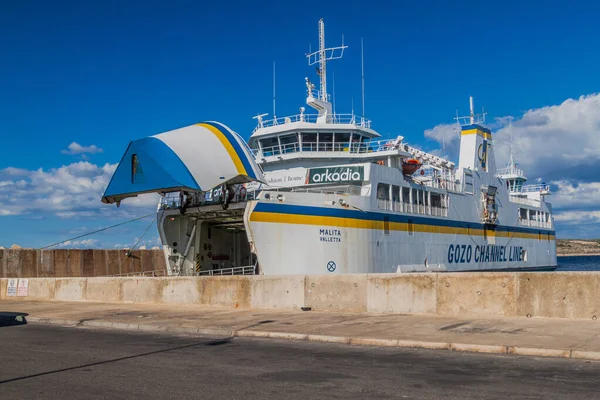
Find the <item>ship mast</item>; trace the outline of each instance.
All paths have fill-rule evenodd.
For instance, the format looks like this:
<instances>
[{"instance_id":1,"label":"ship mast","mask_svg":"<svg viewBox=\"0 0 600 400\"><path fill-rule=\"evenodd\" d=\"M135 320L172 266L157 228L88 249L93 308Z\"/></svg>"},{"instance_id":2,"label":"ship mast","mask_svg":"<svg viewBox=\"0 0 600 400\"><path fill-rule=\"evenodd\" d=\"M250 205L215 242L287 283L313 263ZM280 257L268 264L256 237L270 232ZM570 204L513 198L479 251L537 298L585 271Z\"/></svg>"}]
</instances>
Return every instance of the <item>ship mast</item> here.
<instances>
[{"instance_id":1,"label":"ship mast","mask_svg":"<svg viewBox=\"0 0 600 400\"><path fill-rule=\"evenodd\" d=\"M459 126L464 126L476 124L481 124L485 123L485 117L487 113L483 111L479 114L475 114L473 96L469 96L470 107L470 111L469 116L463 117L459 117L457 111L457 115L454 118Z\"/></svg>"},{"instance_id":2,"label":"ship mast","mask_svg":"<svg viewBox=\"0 0 600 400\"><path fill-rule=\"evenodd\" d=\"M331 105L329 102L329 96L327 92L327 61L342 58L344 50L348 47L343 44L343 34L342 37L342 45L336 47L326 48L325 43L325 29L322 17L318 22L319 40L319 50L306 55L308 61L308 65L312 66L318 63L317 72L320 78L320 87L318 92L316 98L312 92L312 85L306 77L308 92L307 104L318 110L320 115L329 119L331 112Z\"/></svg>"}]
</instances>

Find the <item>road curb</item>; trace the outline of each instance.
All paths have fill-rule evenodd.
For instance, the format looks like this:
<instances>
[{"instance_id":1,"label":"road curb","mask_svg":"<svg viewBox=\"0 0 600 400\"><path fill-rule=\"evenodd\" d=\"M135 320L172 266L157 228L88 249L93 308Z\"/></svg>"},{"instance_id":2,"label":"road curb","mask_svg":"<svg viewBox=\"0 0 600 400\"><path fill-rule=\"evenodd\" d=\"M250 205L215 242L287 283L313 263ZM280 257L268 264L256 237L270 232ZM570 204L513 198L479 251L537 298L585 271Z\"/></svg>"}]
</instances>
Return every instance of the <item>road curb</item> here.
<instances>
[{"instance_id":1,"label":"road curb","mask_svg":"<svg viewBox=\"0 0 600 400\"><path fill-rule=\"evenodd\" d=\"M31 317L27 317L28 321L33 323L74 327L95 327L134 331L178 333L197 335L234 337L274 339L344 344L383 347L413 348L454 351L476 353L503 354L511 355L545 357L593 360L600 361L600 352L589 351L533 348L513 346L434 342L375 338L334 336L248 330L242 330L234 331L226 329L204 328L193 328L177 326L171 326L144 324L135 324L115 322L87 320L73 320Z\"/></svg>"},{"instance_id":2,"label":"road curb","mask_svg":"<svg viewBox=\"0 0 600 400\"><path fill-rule=\"evenodd\" d=\"M571 350L550 349L536 348L512 347L507 347L507 354L530 356L554 357L565 358L571 358Z\"/></svg>"},{"instance_id":3,"label":"road curb","mask_svg":"<svg viewBox=\"0 0 600 400\"><path fill-rule=\"evenodd\" d=\"M25 317L28 322L53 325L70 326L76 326L80 325L81 321L77 320L56 319L46 318L29 317Z\"/></svg>"},{"instance_id":4,"label":"road curb","mask_svg":"<svg viewBox=\"0 0 600 400\"><path fill-rule=\"evenodd\" d=\"M449 345L449 349L453 351L470 352L484 353L497 354L507 354L507 346L501 345L487 345L469 344L457 343L453 343Z\"/></svg>"}]
</instances>

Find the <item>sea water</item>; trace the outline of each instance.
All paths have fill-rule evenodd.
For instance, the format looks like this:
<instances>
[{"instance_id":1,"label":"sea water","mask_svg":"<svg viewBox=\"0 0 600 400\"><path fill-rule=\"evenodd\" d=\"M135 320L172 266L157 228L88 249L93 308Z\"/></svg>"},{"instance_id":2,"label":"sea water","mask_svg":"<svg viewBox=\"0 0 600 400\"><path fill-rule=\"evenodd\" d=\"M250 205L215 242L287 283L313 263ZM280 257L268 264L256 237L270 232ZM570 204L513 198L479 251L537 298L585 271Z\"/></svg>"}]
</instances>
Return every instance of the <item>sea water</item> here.
<instances>
[{"instance_id":1,"label":"sea water","mask_svg":"<svg viewBox=\"0 0 600 400\"><path fill-rule=\"evenodd\" d=\"M558 256L557 259L559 267L556 271L600 271L600 256Z\"/></svg>"}]
</instances>

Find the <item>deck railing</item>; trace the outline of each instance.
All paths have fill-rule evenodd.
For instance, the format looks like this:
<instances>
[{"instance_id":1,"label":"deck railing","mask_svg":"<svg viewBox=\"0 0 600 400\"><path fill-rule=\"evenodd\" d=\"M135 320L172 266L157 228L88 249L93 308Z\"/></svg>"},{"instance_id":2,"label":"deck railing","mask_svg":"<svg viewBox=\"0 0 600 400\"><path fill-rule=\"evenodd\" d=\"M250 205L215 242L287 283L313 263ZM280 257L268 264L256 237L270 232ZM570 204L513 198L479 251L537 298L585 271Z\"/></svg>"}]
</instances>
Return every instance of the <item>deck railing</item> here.
<instances>
[{"instance_id":1,"label":"deck railing","mask_svg":"<svg viewBox=\"0 0 600 400\"><path fill-rule=\"evenodd\" d=\"M525 172L521 169L514 167L510 166L501 169L497 169L496 176L505 176L510 175L523 177Z\"/></svg>"},{"instance_id":2,"label":"deck railing","mask_svg":"<svg viewBox=\"0 0 600 400\"><path fill-rule=\"evenodd\" d=\"M256 271L256 266L241 266L239 267L235 267L213 270L200 271L197 275L200 276L212 276L235 275L255 275Z\"/></svg>"},{"instance_id":3,"label":"deck railing","mask_svg":"<svg viewBox=\"0 0 600 400\"><path fill-rule=\"evenodd\" d=\"M524 185L521 190L522 193L544 192L548 192L551 190L550 189L549 185L541 184L532 184L528 185Z\"/></svg>"},{"instance_id":4,"label":"deck railing","mask_svg":"<svg viewBox=\"0 0 600 400\"><path fill-rule=\"evenodd\" d=\"M509 199L511 202L530 206L535 207L539 207L541 203L539 200L521 197L514 196L510 196Z\"/></svg>"},{"instance_id":5,"label":"deck railing","mask_svg":"<svg viewBox=\"0 0 600 400\"><path fill-rule=\"evenodd\" d=\"M543 221L520 219L519 223L520 225L529 227L548 228L548 229L552 228L552 222L548 221L548 222Z\"/></svg>"},{"instance_id":6,"label":"deck railing","mask_svg":"<svg viewBox=\"0 0 600 400\"><path fill-rule=\"evenodd\" d=\"M448 215L448 209L443 207L431 206L420 204L414 204L407 202L392 201L388 199L377 199L378 203L378 208L384 210L407 213L416 214L436 216L444 217Z\"/></svg>"},{"instance_id":7,"label":"deck railing","mask_svg":"<svg viewBox=\"0 0 600 400\"><path fill-rule=\"evenodd\" d=\"M160 277L165 276L167 275L167 271L163 269L161 270L146 271L116 274L108 275L106 276L113 277Z\"/></svg>"},{"instance_id":8,"label":"deck railing","mask_svg":"<svg viewBox=\"0 0 600 400\"><path fill-rule=\"evenodd\" d=\"M168 195L160 199L159 209L175 209L180 208L182 204L189 208L190 207L198 207L210 205L222 204L224 195L222 189L218 188L205 192L198 192L189 194L189 198L185 197L182 202L182 199L178 192L171 196ZM243 191L241 185L233 185L234 195L229 201L229 204L243 202L255 199L258 191L251 190Z\"/></svg>"},{"instance_id":9,"label":"deck railing","mask_svg":"<svg viewBox=\"0 0 600 400\"><path fill-rule=\"evenodd\" d=\"M297 114L295 115L287 116L273 119L260 121L253 132L261 128L265 128L297 122L316 123L319 117L319 114ZM328 123L333 124L351 124L358 127L370 129L371 127L371 121L363 117L357 116L354 114L332 114Z\"/></svg>"},{"instance_id":10,"label":"deck railing","mask_svg":"<svg viewBox=\"0 0 600 400\"><path fill-rule=\"evenodd\" d=\"M356 154L373 153L373 152L388 151L393 149L392 144L390 140L377 140L379 141L357 142L351 142L347 141L339 142L295 142L267 147L263 147L261 150L257 149L252 149L253 153L257 158L268 157L300 152L307 152L311 153L318 152L335 152Z\"/></svg>"}]
</instances>

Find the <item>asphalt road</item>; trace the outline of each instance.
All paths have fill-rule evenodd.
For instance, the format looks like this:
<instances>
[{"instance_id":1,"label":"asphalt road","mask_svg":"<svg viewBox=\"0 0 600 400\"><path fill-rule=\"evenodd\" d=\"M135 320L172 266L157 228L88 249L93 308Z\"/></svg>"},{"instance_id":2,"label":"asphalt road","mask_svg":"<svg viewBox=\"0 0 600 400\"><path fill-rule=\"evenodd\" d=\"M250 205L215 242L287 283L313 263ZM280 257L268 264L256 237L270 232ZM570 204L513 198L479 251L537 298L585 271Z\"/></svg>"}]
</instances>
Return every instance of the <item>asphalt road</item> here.
<instances>
[{"instance_id":1,"label":"asphalt road","mask_svg":"<svg viewBox=\"0 0 600 400\"><path fill-rule=\"evenodd\" d=\"M2 323L0 327L0 399L314 399L567 399L597 399L600 395L600 362L560 359L483 355L455 352L364 347L319 343L249 339L203 338L134 332L24 324Z\"/></svg>"}]
</instances>

